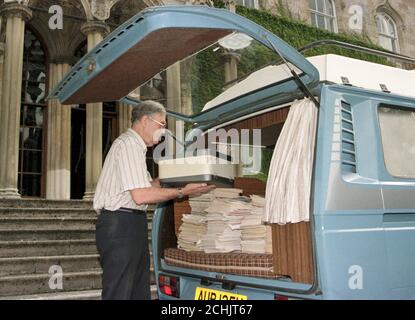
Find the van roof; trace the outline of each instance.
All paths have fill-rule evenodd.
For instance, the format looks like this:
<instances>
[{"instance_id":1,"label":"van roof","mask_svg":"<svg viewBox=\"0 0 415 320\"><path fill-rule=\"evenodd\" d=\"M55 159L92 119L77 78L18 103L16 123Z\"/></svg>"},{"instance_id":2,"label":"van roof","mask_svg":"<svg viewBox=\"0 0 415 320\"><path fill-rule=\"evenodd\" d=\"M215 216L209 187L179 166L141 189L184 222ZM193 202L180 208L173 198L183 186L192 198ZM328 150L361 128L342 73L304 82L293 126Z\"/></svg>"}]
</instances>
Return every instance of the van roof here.
<instances>
[{"instance_id":1,"label":"van roof","mask_svg":"<svg viewBox=\"0 0 415 320\"><path fill-rule=\"evenodd\" d=\"M415 97L415 70L406 70L394 67L375 63L337 55L331 54L309 57L308 60L319 70L320 76L320 81L327 81L340 84L344 84L347 81L354 86L377 91L390 91L390 93L405 96Z\"/></svg>"},{"instance_id":2,"label":"van roof","mask_svg":"<svg viewBox=\"0 0 415 320\"><path fill-rule=\"evenodd\" d=\"M393 94L401 95L411 97L415 97L415 70L407 70L352 58L333 54L328 54L306 58L318 69L320 76L320 81L341 84L349 84L353 86L381 92L384 91L389 91ZM206 104L203 109L204 111L214 107L239 96L244 93L252 91L273 83L287 76L288 71L285 65L272 65L261 69L252 74L236 85L227 90Z\"/></svg>"}]
</instances>

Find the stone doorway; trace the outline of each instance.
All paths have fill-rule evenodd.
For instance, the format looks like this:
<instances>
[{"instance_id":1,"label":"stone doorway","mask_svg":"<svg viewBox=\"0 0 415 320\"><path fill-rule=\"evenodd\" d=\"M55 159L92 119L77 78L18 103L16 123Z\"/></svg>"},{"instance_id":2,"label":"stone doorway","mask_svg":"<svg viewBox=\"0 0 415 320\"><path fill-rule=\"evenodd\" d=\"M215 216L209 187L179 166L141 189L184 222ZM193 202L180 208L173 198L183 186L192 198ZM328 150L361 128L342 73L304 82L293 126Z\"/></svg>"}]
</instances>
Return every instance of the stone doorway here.
<instances>
[{"instance_id":1,"label":"stone doorway","mask_svg":"<svg viewBox=\"0 0 415 320\"><path fill-rule=\"evenodd\" d=\"M85 183L86 139L86 108L84 104L76 107L72 108L71 117L71 199L82 199L85 193ZM118 137L118 128L116 104L113 102L103 104L103 125L102 138L103 144L102 149L104 161L113 141Z\"/></svg>"}]
</instances>

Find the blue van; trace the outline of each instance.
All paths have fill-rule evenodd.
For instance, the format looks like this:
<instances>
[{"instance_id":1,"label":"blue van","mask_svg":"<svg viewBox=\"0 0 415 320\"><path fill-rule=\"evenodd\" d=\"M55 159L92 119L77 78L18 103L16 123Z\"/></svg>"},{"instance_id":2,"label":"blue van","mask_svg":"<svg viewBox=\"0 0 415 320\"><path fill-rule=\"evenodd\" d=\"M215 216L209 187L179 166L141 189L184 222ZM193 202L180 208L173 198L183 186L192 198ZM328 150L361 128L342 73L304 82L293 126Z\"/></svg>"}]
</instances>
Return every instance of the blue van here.
<instances>
[{"instance_id":1,"label":"blue van","mask_svg":"<svg viewBox=\"0 0 415 320\"><path fill-rule=\"evenodd\" d=\"M217 128L224 128L255 118L269 119L282 110L287 110L294 101L308 97L318 106L309 218L305 241L312 256L305 271L311 274L309 281L296 280L295 276L285 275L269 278L214 271L168 264L165 259L165 250L176 245L177 239L173 225L173 202L159 204L155 212L152 229L152 251L159 298L172 300L220 297L226 299L415 299L415 85L415 72L335 55L323 55L307 59L296 50L275 35L249 20L226 10L197 6L167 6L146 9L124 23L79 61L50 95L65 104L117 101L133 104L137 102L129 94L142 84L153 90L164 91L161 73L175 65L188 81L181 84L180 96L167 101L168 114L204 132ZM266 132L267 146L275 145L281 127L275 126ZM414 64L415 59L371 50L370 52ZM265 77L258 76L270 66L279 67ZM291 234L290 241L301 241ZM170 86L169 97L175 88ZM295 255L304 254L300 249ZM190 93L183 89L191 87Z\"/></svg>"}]
</instances>

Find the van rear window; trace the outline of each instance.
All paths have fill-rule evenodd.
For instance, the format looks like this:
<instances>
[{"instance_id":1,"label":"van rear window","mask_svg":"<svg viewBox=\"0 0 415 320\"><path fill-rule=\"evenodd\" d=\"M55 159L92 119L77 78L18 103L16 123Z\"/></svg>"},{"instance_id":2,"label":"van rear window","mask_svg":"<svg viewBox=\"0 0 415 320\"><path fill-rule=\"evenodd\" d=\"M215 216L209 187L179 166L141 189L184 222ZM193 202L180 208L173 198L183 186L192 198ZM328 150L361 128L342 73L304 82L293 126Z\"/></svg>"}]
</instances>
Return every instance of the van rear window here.
<instances>
[{"instance_id":1,"label":"van rear window","mask_svg":"<svg viewBox=\"0 0 415 320\"><path fill-rule=\"evenodd\" d=\"M386 167L389 173L393 176L401 178L415 178L415 111L386 106L381 106L379 109L379 118L382 142Z\"/></svg>"}]
</instances>

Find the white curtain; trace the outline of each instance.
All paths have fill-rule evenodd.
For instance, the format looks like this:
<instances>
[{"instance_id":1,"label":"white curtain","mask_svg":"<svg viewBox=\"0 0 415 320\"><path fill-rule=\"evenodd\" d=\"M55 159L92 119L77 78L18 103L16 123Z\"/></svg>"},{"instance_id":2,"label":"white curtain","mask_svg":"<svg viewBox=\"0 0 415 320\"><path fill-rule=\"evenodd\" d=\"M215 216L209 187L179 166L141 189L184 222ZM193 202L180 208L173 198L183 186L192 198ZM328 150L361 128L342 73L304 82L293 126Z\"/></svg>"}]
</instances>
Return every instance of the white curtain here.
<instances>
[{"instance_id":1,"label":"white curtain","mask_svg":"<svg viewBox=\"0 0 415 320\"><path fill-rule=\"evenodd\" d=\"M271 161L266 188L266 204L264 214L264 221L278 224L295 223L309 220L311 183L317 118L317 108L311 100L305 99L299 101L295 101L290 108L289 113L275 147Z\"/></svg>"}]
</instances>

